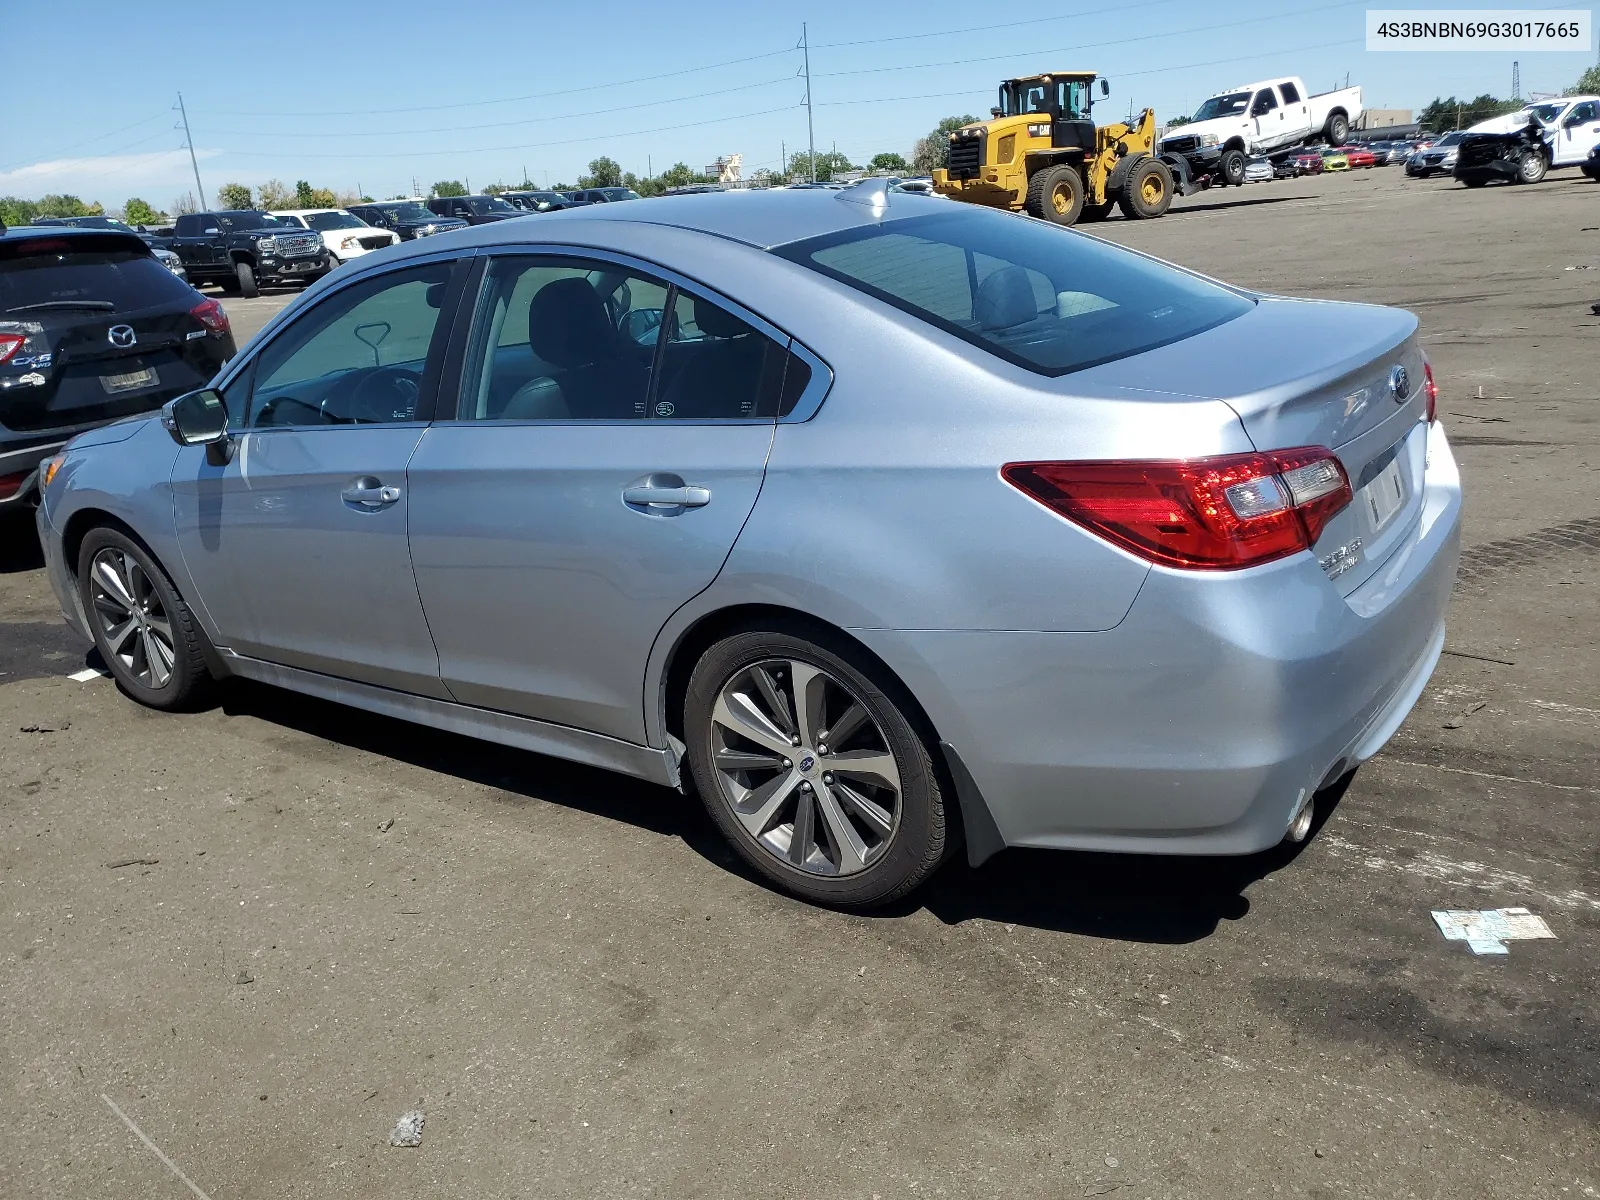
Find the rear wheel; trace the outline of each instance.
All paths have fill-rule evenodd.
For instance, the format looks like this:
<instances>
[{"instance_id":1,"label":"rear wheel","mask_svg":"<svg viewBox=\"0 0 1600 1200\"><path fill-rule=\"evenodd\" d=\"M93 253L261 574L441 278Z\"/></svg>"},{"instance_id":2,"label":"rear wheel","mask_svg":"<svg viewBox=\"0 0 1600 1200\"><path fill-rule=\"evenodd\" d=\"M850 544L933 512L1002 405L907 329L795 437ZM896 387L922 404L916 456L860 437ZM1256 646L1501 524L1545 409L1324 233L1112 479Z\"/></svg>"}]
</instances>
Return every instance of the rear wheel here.
<instances>
[{"instance_id":1,"label":"rear wheel","mask_svg":"<svg viewBox=\"0 0 1600 1200\"><path fill-rule=\"evenodd\" d=\"M1349 124L1347 116L1343 113L1336 112L1330 118L1327 125L1327 137L1330 144L1334 146L1341 146L1345 143L1349 130Z\"/></svg>"},{"instance_id":2,"label":"rear wheel","mask_svg":"<svg viewBox=\"0 0 1600 1200\"><path fill-rule=\"evenodd\" d=\"M241 261L236 264L236 273L239 292L244 298L253 298L259 296L259 289L255 272L253 266L247 261Z\"/></svg>"},{"instance_id":3,"label":"rear wheel","mask_svg":"<svg viewBox=\"0 0 1600 1200\"><path fill-rule=\"evenodd\" d=\"M857 908L887 903L911 891L937 867L947 846L944 805L928 747L907 718L898 685L874 662L844 640L798 624L791 628L750 628L727 637L704 654L693 671L685 699L685 730L693 779L711 817L741 857L779 887L812 902Z\"/></svg>"},{"instance_id":4,"label":"rear wheel","mask_svg":"<svg viewBox=\"0 0 1600 1200\"><path fill-rule=\"evenodd\" d=\"M78 582L83 606L99 653L122 688L138 702L157 709L170 710L189 706L201 697L212 681L204 662L203 636L190 610L154 558L140 545L119 530L103 527L92 530L84 539L78 560Z\"/></svg>"},{"instance_id":5,"label":"rear wheel","mask_svg":"<svg viewBox=\"0 0 1600 1200\"><path fill-rule=\"evenodd\" d=\"M1137 163L1125 180L1117 203L1127 219L1151 219L1163 216L1170 207L1173 195L1173 182L1171 172L1163 162L1152 159Z\"/></svg>"},{"instance_id":6,"label":"rear wheel","mask_svg":"<svg viewBox=\"0 0 1600 1200\"><path fill-rule=\"evenodd\" d=\"M1523 154L1518 166L1516 181L1523 184L1534 184L1542 181L1548 171L1548 161L1545 155L1536 150L1526 150Z\"/></svg>"},{"instance_id":7,"label":"rear wheel","mask_svg":"<svg viewBox=\"0 0 1600 1200\"><path fill-rule=\"evenodd\" d=\"M1061 165L1039 170L1030 178L1025 208L1030 215L1069 227L1077 222L1083 206L1084 190L1082 178L1074 166Z\"/></svg>"},{"instance_id":8,"label":"rear wheel","mask_svg":"<svg viewBox=\"0 0 1600 1200\"><path fill-rule=\"evenodd\" d=\"M1239 149L1229 149L1222 154L1219 165L1220 173L1227 184L1237 186L1242 185L1247 161L1246 157L1243 151Z\"/></svg>"}]
</instances>

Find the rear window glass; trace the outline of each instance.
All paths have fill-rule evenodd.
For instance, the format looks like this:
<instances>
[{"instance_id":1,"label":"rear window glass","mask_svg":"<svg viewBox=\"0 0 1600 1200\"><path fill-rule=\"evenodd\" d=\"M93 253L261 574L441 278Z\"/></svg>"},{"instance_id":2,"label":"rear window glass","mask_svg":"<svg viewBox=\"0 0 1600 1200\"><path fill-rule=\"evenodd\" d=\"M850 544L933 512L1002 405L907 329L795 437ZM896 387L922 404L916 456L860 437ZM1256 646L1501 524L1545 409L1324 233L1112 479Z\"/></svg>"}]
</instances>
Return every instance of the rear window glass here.
<instances>
[{"instance_id":1,"label":"rear window glass","mask_svg":"<svg viewBox=\"0 0 1600 1200\"><path fill-rule=\"evenodd\" d=\"M1250 311L1253 301L1229 289L1085 235L1027 218L969 208L954 212L857 228L775 248L774 253L863 291L1013 363L1045 375L1056 376L1144 352L1202 332Z\"/></svg>"},{"instance_id":2,"label":"rear window glass","mask_svg":"<svg viewBox=\"0 0 1600 1200\"><path fill-rule=\"evenodd\" d=\"M74 301L97 309L108 303L119 312L171 302L188 294L188 286L179 280L146 249L132 250L119 237L117 246L101 250L83 248L80 239L39 238L0 243L0 314L15 312L28 306L44 305L65 310Z\"/></svg>"}]
</instances>

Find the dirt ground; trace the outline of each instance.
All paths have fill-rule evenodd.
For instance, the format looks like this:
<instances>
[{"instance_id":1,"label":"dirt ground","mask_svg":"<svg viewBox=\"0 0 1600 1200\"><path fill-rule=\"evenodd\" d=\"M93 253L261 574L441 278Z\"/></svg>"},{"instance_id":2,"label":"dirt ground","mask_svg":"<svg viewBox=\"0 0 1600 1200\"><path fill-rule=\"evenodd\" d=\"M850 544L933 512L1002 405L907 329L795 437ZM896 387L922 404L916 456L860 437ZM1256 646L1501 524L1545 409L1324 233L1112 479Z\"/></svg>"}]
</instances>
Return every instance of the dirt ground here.
<instances>
[{"instance_id":1,"label":"dirt ground","mask_svg":"<svg viewBox=\"0 0 1600 1200\"><path fill-rule=\"evenodd\" d=\"M861 1197L1600 1197L1600 780L1600 315L1600 185L1561 173L1538 187L1467 190L1388 169L1203 194L1156 223L1107 222L1095 232L1227 279L1269 291L1400 304L1420 314L1466 486L1465 556L1445 655L1423 700L1389 748L1361 770L1301 852L1204 862L1009 851L975 872L954 864L902 909L867 918L816 910L775 895L742 873L695 805L648 785L247 685L200 715L164 716L134 707L103 677L77 683L86 650L63 628L26 526L6 528L0 553L0 1193L7 1197ZM1515 905L1545 916L1557 937L1484 958L1440 937L1429 910ZM228 303L242 340L292 294ZM419 1149L386 1144L402 1112L427 1112Z\"/></svg>"}]
</instances>

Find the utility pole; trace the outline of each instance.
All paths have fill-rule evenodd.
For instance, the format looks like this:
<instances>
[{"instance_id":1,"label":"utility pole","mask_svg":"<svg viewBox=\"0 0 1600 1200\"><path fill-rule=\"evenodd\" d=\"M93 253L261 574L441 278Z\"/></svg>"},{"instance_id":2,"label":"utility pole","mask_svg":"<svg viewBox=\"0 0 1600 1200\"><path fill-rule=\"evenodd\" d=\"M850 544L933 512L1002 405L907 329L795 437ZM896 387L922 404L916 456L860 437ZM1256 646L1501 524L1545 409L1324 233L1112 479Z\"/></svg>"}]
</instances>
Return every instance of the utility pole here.
<instances>
[{"instance_id":1,"label":"utility pole","mask_svg":"<svg viewBox=\"0 0 1600 1200\"><path fill-rule=\"evenodd\" d=\"M180 111L188 149L190 154L201 210L205 210L209 207L206 200L204 190L199 175L197 161L187 120L186 110L180 92L178 96L178 106Z\"/></svg>"},{"instance_id":2,"label":"utility pole","mask_svg":"<svg viewBox=\"0 0 1600 1200\"><path fill-rule=\"evenodd\" d=\"M809 172L809 181L813 183L817 182L811 79L809 67L809 50L807 25L803 21L801 47L804 53L805 102L808 116Z\"/></svg>"},{"instance_id":3,"label":"utility pole","mask_svg":"<svg viewBox=\"0 0 1600 1200\"><path fill-rule=\"evenodd\" d=\"M786 180L787 176L786 141L780 140L780 152L781 174Z\"/></svg>"},{"instance_id":4,"label":"utility pole","mask_svg":"<svg viewBox=\"0 0 1600 1200\"><path fill-rule=\"evenodd\" d=\"M1521 89L1520 84L1520 62L1514 60L1512 66L1512 99L1516 100L1520 98Z\"/></svg>"}]
</instances>

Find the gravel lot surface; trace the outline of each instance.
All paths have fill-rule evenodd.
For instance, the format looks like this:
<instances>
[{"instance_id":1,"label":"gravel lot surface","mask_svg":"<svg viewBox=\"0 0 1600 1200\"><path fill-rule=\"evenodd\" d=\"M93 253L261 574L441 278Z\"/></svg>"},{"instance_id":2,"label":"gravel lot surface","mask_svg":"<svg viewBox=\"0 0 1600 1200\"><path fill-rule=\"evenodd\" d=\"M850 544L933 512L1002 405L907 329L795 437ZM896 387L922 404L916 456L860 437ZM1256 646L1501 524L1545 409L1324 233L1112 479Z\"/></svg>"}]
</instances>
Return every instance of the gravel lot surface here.
<instances>
[{"instance_id":1,"label":"gravel lot surface","mask_svg":"<svg viewBox=\"0 0 1600 1200\"><path fill-rule=\"evenodd\" d=\"M220 709L174 717L138 709L103 678L75 683L86 649L62 626L27 525L0 529L0 1195L186 1197L226 1198L543 1196L788 1197L1600 1197L1600 778L1600 315L1600 186L1563 171L1538 187L1467 190L1387 169L1205 193L1153 223L1106 222L1096 233L1238 283L1286 293L1396 303L1420 313L1467 490L1464 562L1445 657L1420 705L1386 752L1362 769L1300 852L1207 862L1010 851L976 872L952 864L912 904L872 918L816 910L775 895L744 876L694 802L639 783L248 685L231 688ZM1544 915L1556 935L1489 959L1440 937L1429 910L1513 906ZM241 342L294 293L226 301ZM397 1119L425 1112L420 1147L390 1146Z\"/></svg>"}]
</instances>

